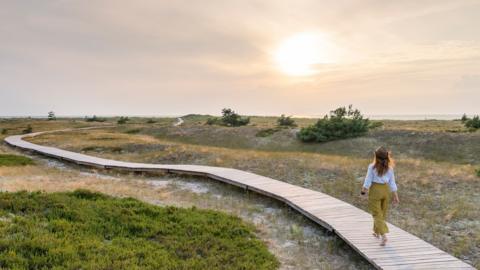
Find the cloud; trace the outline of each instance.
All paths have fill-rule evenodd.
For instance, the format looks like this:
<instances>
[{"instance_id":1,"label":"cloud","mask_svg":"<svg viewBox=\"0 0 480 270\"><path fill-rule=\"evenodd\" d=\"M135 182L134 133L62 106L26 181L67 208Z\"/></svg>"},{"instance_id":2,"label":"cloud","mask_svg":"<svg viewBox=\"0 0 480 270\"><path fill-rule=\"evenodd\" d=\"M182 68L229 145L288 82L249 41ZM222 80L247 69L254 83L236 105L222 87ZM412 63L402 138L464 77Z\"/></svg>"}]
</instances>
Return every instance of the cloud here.
<instances>
[{"instance_id":1,"label":"cloud","mask_svg":"<svg viewBox=\"0 0 480 270\"><path fill-rule=\"evenodd\" d=\"M218 1L141 1L107 0L91 2L73 0L49 1L9 1L1 4L0 18L0 115L42 114L55 107L58 114L70 115L99 114L181 114L190 112L213 113L228 105L250 114L321 114L338 105L351 103L360 104L365 111L375 113L414 113L426 107L433 113L445 112L474 113L476 109L470 101L480 97L478 80L461 81L480 74L480 33L478 29L480 5L477 1L389 1L369 0L347 1ZM293 34L311 30L326 33L342 53L337 63L319 66L321 72L315 76L303 78L288 77L275 68L271 53L282 40ZM470 97L459 97L450 104L451 97L460 91L469 91ZM396 99L389 108L379 104L379 99ZM430 105L419 107L427 101ZM424 99L427 92L431 99Z\"/></svg>"}]
</instances>

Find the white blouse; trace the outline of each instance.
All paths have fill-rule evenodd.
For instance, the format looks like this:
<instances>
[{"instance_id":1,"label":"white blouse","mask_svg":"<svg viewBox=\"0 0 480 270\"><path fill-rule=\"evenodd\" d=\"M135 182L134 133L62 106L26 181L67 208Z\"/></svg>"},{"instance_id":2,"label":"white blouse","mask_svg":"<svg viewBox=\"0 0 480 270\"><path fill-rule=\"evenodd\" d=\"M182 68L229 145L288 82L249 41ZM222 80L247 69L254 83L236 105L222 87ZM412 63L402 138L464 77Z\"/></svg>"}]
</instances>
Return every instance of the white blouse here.
<instances>
[{"instance_id":1,"label":"white blouse","mask_svg":"<svg viewBox=\"0 0 480 270\"><path fill-rule=\"evenodd\" d=\"M384 184L388 184L390 188L390 191L393 192L397 191L397 186L395 182L395 177L393 168L389 168L387 172L383 175L379 176L375 168L374 169L374 164L370 164L368 167L366 178L365 178L363 187L367 189L371 186L372 182L377 183Z\"/></svg>"}]
</instances>

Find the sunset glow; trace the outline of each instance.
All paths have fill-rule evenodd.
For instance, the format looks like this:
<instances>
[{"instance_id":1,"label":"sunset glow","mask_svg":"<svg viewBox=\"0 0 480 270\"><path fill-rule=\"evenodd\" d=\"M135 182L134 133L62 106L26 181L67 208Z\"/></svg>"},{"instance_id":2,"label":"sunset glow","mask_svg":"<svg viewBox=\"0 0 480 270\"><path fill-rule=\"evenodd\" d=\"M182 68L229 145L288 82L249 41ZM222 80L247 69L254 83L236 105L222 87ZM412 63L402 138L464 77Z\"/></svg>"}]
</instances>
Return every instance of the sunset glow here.
<instances>
[{"instance_id":1,"label":"sunset glow","mask_svg":"<svg viewBox=\"0 0 480 270\"><path fill-rule=\"evenodd\" d=\"M331 55L329 55L329 47L325 38L318 34L306 32L307 33L299 33L288 38L282 42L275 53L275 60L279 69L287 75L296 76L307 76L315 74L319 71L316 66L325 63L331 62Z\"/></svg>"}]
</instances>

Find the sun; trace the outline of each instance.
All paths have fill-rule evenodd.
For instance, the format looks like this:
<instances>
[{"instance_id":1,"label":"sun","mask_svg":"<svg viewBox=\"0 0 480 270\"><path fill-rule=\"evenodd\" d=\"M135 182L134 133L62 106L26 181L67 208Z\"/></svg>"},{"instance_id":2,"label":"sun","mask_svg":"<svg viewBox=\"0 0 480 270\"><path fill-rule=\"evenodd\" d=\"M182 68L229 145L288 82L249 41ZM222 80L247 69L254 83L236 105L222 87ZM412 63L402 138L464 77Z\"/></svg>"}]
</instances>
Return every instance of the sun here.
<instances>
[{"instance_id":1,"label":"sun","mask_svg":"<svg viewBox=\"0 0 480 270\"><path fill-rule=\"evenodd\" d=\"M279 45L274 54L274 58L278 68L287 75L296 76L309 76L318 73L317 65L331 62L331 57L329 54L329 43L325 37L325 36L318 33L310 32L305 32L296 34L286 39Z\"/></svg>"}]
</instances>

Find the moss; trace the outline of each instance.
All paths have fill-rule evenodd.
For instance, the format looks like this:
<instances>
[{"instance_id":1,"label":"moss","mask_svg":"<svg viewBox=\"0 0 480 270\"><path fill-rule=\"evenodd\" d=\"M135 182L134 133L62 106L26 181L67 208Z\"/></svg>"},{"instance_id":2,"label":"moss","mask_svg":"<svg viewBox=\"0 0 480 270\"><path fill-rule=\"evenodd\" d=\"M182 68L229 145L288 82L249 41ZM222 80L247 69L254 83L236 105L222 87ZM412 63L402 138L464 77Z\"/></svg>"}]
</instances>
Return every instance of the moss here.
<instances>
[{"instance_id":1,"label":"moss","mask_svg":"<svg viewBox=\"0 0 480 270\"><path fill-rule=\"evenodd\" d=\"M79 190L68 193L46 193L34 192L0 193L0 267L7 269L200 269L276 269L279 263L260 240L255 237L252 226L244 223L237 217L210 210L187 209L171 207L159 207L147 204L131 198L120 199L84 190Z\"/></svg>"},{"instance_id":2,"label":"moss","mask_svg":"<svg viewBox=\"0 0 480 270\"><path fill-rule=\"evenodd\" d=\"M19 166L32 165L34 164L33 160L27 157L23 156L14 155L10 154L0 154L0 166Z\"/></svg>"}]
</instances>

